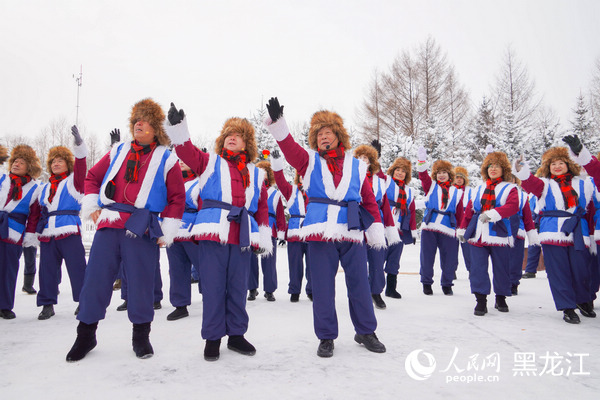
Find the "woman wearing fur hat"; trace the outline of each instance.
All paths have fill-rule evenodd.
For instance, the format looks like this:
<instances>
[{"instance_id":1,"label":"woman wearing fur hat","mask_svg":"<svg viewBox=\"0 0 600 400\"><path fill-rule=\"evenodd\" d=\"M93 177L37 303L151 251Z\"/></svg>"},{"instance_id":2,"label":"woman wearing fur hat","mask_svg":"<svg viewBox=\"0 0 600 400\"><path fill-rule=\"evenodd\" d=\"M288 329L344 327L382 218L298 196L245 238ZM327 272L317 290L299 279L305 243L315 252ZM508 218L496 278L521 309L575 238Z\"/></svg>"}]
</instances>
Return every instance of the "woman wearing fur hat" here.
<instances>
[{"instance_id":1,"label":"woman wearing fur hat","mask_svg":"<svg viewBox=\"0 0 600 400\"><path fill-rule=\"evenodd\" d=\"M442 272L440 281L443 293L448 296L453 294L452 285L458 261L458 243L456 239L457 222L462 218L463 207L460 201L462 197L462 191L452 186L454 175L452 164L444 160L438 160L433 163L431 175L427 174L427 151L421 146L418 150L418 167L419 177L426 195L425 204L426 208L422 224L420 262L421 262L420 273L423 286L423 294L432 295L433 291L431 286L433 282L435 257L438 249L440 250L440 264Z\"/></svg>"},{"instance_id":2,"label":"woman wearing fur hat","mask_svg":"<svg viewBox=\"0 0 600 400\"><path fill-rule=\"evenodd\" d=\"M83 282L86 265L85 254L81 236L81 221L79 215L81 208L81 203L84 193L84 183L87 170L86 161L87 149L75 125L70 129L74 137L74 152L63 146L57 146L50 149L47 158L47 169L50 174L49 182L43 185L40 190L39 201L41 208L41 217L37 228L40 244L40 268L39 277L40 289L37 295L37 305L44 307L38 316L38 320L47 320L55 314L53 305L57 303L59 279L59 273L64 259L67 268L72 290L73 301L78 302Z\"/></svg>"},{"instance_id":3,"label":"woman wearing fur hat","mask_svg":"<svg viewBox=\"0 0 600 400\"><path fill-rule=\"evenodd\" d=\"M202 337L206 340L204 358L208 361L215 361L219 359L221 338L229 335L227 348L249 357L256 353L255 347L245 339L249 320L246 310L246 298L252 251L262 252L265 257L273 252L272 229L269 225L267 188L264 183L265 172L251 163L257 156L254 128L247 119L231 118L227 120L215 142L215 153L209 154L201 151L192 145L187 125L187 117L171 103L167 131L174 145L178 156L200 177L200 194L203 203L191 232L199 242L200 260L199 268L203 297Z\"/></svg>"},{"instance_id":4,"label":"woman wearing fur hat","mask_svg":"<svg viewBox=\"0 0 600 400\"><path fill-rule=\"evenodd\" d=\"M385 248L385 235L379 210L367 178L367 165L345 153L350 147L349 136L344 127L342 119L338 114L328 111L318 111L312 116L308 139L311 150L306 150L295 142L283 117L283 108L276 98L271 98L267 107L270 116L265 123L290 164L302 176L309 200L301 234L306 241L311 272L313 292L313 312L315 333L320 340L317 355L321 357L333 356L334 342L338 335L338 325L335 307L335 277L340 263L345 272L351 317L356 333L354 340L374 352L382 353L386 351L385 346L378 340L375 331L377 325L366 272L367 262L365 235L368 244L376 248Z\"/></svg>"},{"instance_id":5,"label":"woman wearing fur hat","mask_svg":"<svg viewBox=\"0 0 600 400\"><path fill-rule=\"evenodd\" d=\"M522 268L524 256L525 238L527 236L530 248L535 246L539 247L540 245L536 227L532 215L528 199L528 194L521 189L521 181L513 175L511 182L517 186L519 201L519 209L518 213L510 217L511 227L514 239L514 246L510 249L509 264L509 277L511 285L511 295L518 295L518 288L522 274Z\"/></svg>"},{"instance_id":6,"label":"woman wearing fur hat","mask_svg":"<svg viewBox=\"0 0 600 400\"><path fill-rule=\"evenodd\" d=\"M461 201L464 209L468 203L471 198L472 193L472 189L469 185L469 177L468 172L466 168L457 165L454 169L454 181L453 186L463 191L463 195ZM465 264L467 271L471 271L470 270L471 263L469 250L470 248L470 244L466 242L460 244Z\"/></svg>"},{"instance_id":7,"label":"woman wearing fur hat","mask_svg":"<svg viewBox=\"0 0 600 400\"><path fill-rule=\"evenodd\" d=\"M300 236L301 227L306 213L306 207L308 199L303 189L302 177L295 171L294 186L287 182L283 172L284 162L279 151L275 150L272 154L272 166L277 186L287 202L290 217L287 223L287 228L285 236L287 243L287 247L289 274L289 281L288 290L291 302L298 302L301 291L302 283L302 279L304 275L304 263L303 259L307 259L307 243ZM307 282L305 290L308 297L312 300L312 288L309 263L306 261L306 278Z\"/></svg>"},{"instance_id":8,"label":"woman wearing fur hat","mask_svg":"<svg viewBox=\"0 0 600 400\"><path fill-rule=\"evenodd\" d=\"M41 173L40 162L33 148L27 145L18 145L13 148L8 163L9 174L0 175L0 274L3 278L0 282L0 317L6 319L15 319L15 314L12 310L14 306L15 289L19 265L19 260L23 247L37 245L36 230L40 212L38 199L39 189L39 182L35 180Z\"/></svg>"},{"instance_id":9,"label":"woman wearing fur hat","mask_svg":"<svg viewBox=\"0 0 600 400\"><path fill-rule=\"evenodd\" d=\"M592 257L587 248L590 246L590 233L589 224L592 216L588 209L592 200L594 185L590 179L579 178L581 167L571 159L567 147L553 147L543 154L538 178L532 174L522 156L515 162L516 177L520 179L524 190L538 197L538 209L540 213L540 229L539 236L542 247L548 278L556 309L563 312L563 319L568 323L580 324L580 320L574 309L579 308L582 315L594 318L595 314L591 307L591 296L589 288L590 268Z\"/></svg>"},{"instance_id":10,"label":"woman wearing fur hat","mask_svg":"<svg viewBox=\"0 0 600 400\"><path fill-rule=\"evenodd\" d=\"M382 249L367 245L367 255L371 295L376 308L381 309L385 309L386 305L381 296L386 283L384 271L384 265L387 251L390 246L400 243L400 238L391 211L386 191L389 183L382 172L378 159L378 152L374 147L367 145L359 145L354 152L354 157L366 163L368 167L367 178L373 191L380 210L380 216L386 231L387 247Z\"/></svg>"},{"instance_id":11,"label":"woman wearing fur hat","mask_svg":"<svg viewBox=\"0 0 600 400\"><path fill-rule=\"evenodd\" d=\"M473 195L468 204L457 235L461 242L468 241L472 246L470 250L471 258L471 270L469 276L471 291L475 296L477 304L474 310L474 315L481 316L487 314L487 297L491 292L491 286L488 269L488 259L491 258L493 275L493 289L496 295L495 308L502 312L508 312L509 308L506 302L506 297L511 295L509 272L509 260L511 248L514 244L513 234L510 222L510 217L519 211L519 199L517 187L512 183L511 166L505 153L491 151L483 161L480 172L485 182L473 190Z\"/></svg>"},{"instance_id":12,"label":"woman wearing fur hat","mask_svg":"<svg viewBox=\"0 0 600 400\"><path fill-rule=\"evenodd\" d=\"M164 114L159 104L150 99L143 99L133 106L129 122L132 140L118 143L95 165L89 170L85 182L85 194L82 204L82 215L93 220L98 225L91 248L80 298L80 311L78 315L77 339L66 357L67 361L78 361L96 346L96 332L98 321L104 318L113 293L113 285L121 264L128 279L128 316L133 325L132 340L133 350L138 358L148 358L154 354L149 338L154 312L153 306L155 269L159 259L159 245L171 245L178 231L185 204L185 193L182 175L176 156L168 150L169 139L163 128Z\"/></svg>"},{"instance_id":13,"label":"woman wearing fur hat","mask_svg":"<svg viewBox=\"0 0 600 400\"><path fill-rule=\"evenodd\" d=\"M255 166L265 171L265 185L267 188L268 202L269 224L271 228L271 238L273 246L273 250L270 255L262 257L261 264L263 275L263 281L264 297L269 301L275 301L274 292L277 288L277 275L276 266L277 244L278 239L282 240L285 238L286 222L283 204L281 194L275 186L275 177L269 161L260 161ZM248 300L255 300L258 293L258 278L259 274L258 267L259 260L257 255L253 253L248 283L249 293Z\"/></svg>"},{"instance_id":14,"label":"woman wearing fur hat","mask_svg":"<svg viewBox=\"0 0 600 400\"><path fill-rule=\"evenodd\" d=\"M385 296L395 298L401 298L400 293L396 290L397 286L397 277L400 266L400 260L402 253L404 244L415 244L417 235L415 197L415 190L407 185L411 182L412 166L409 160L399 156L386 171L391 180L388 186L386 193L396 226L400 235L401 241L391 245L387 248L386 257L385 273L387 274Z\"/></svg>"}]
</instances>

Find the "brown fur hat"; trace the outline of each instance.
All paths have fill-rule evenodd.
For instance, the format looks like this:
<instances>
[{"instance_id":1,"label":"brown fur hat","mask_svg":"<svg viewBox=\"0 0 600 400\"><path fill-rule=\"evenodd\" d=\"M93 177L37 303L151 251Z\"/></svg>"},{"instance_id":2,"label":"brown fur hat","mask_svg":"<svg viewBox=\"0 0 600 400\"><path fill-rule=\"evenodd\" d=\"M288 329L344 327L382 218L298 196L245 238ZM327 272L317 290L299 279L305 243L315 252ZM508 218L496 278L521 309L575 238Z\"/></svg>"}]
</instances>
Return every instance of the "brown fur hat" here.
<instances>
[{"instance_id":1,"label":"brown fur hat","mask_svg":"<svg viewBox=\"0 0 600 400\"><path fill-rule=\"evenodd\" d=\"M456 166L454 169L454 173L455 177L459 177L459 176L463 178L465 182L465 186L468 186L469 184L469 176L468 172L466 168L460 166Z\"/></svg>"},{"instance_id":2,"label":"brown fur hat","mask_svg":"<svg viewBox=\"0 0 600 400\"><path fill-rule=\"evenodd\" d=\"M247 154L248 161L251 162L257 158L258 153L255 136L255 131L253 126L248 120L243 118L234 117L228 119L224 124L220 134L215 141L215 152L220 155L222 151L226 137L234 133L240 133L245 143L245 151Z\"/></svg>"},{"instance_id":3,"label":"brown fur hat","mask_svg":"<svg viewBox=\"0 0 600 400\"><path fill-rule=\"evenodd\" d=\"M66 161L69 175L73 170L74 162L74 158L73 154L69 148L62 146L55 146L50 149L46 160L47 170L51 175L52 173L51 166L54 159L58 157Z\"/></svg>"},{"instance_id":4,"label":"brown fur hat","mask_svg":"<svg viewBox=\"0 0 600 400\"><path fill-rule=\"evenodd\" d=\"M489 180L488 170L489 164L497 164L501 166L503 174L502 177L503 181L507 182L511 182L512 178L512 169L511 164L507 156L504 152L496 151L488 154L484 160L481 167L480 171L482 179L485 181Z\"/></svg>"},{"instance_id":5,"label":"brown fur hat","mask_svg":"<svg viewBox=\"0 0 600 400\"><path fill-rule=\"evenodd\" d=\"M134 127L137 121L143 120L149 123L155 131L155 138L159 144L167 146L170 144L170 140L165 131L163 124L165 120L165 115L160 105L152 100L151 98L146 98L135 104L132 108L130 119L130 131L133 138L134 132Z\"/></svg>"},{"instance_id":6,"label":"brown fur hat","mask_svg":"<svg viewBox=\"0 0 600 400\"><path fill-rule=\"evenodd\" d=\"M24 159L28 166L28 170L27 174L35 179L39 177L42 171L39 158L36 154L34 149L29 145L21 144L23 145L18 145L13 148L11 154L9 161L9 172L15 160L19 158Z\"/></svg>"},{"instance_id":7,"label":"brown fur hat","mask_svg":"<svg viewBox=\"0 0 600 400\"><path fill-rule=\"evenodd\" d=\"M449 180L451 184L452 183L454 179L454 169L452 165L449 161L443 160L438 160L433 163L431 174L431 177L433 181L437 181L437 173L443 170L447 172L449 176Z\"/></svg>"},{"instance_id":8,"label":"brown fur hat","mask_svg":"<svg viewBox=\"0 0 600 400\"><path fill-rule=\"evenodd\" d=\"M8 157L8 152L7 148L1 145L0 146L0 165L4 164L4 163Z\"/></svg>"},{"instance_id":9,"label":"brown fur hat","mask_svg":"<svg viewBox=\"0 0 600 400\"><path fill-rule=\"evenodd\" d=\"M388 168L387 173L392 178L396 169L401 168L406 172L405 180L405 184L407 184L411 181L412 173L412 164L408 159L401 157L395 159L392 165Z\"/></svg>"},{"instance_id":10,"label":"brown fur hat","mask_svg":"<svg viewBox=\"0 0 600 400\"><path fill-rule=\"evenodd\" d=\"M542 160L541 165L539 171L540 177L549 178L551 177L550 167L551 163L557 160L561 160L567 164L568 170L571 173L575 176L579 175L581 171L581 167L572 160L569 155L568 149L565 147L554 147L547 150L542 156Z\"/></svg>"},{"instance_id":11,"label":"brown fur hat","mask_svg":"<svg viewBox=\"0 0 600 400\"><path fill-rule=\"evenodd\" d=\"M329 111L323 110L313 114L308 135L308 142L311 149L318 150L317 139L317 135L320 130L325 127L329 127L336 135L339 141L344 147L347 150L351 148L350 138L346 130L343 125L343 120L337 113Z\"/></svg>"},{"instance_id":12,"label":"brown fur hat","mask_svg":"<svg viewBox=\"0 0 600 400\"><path fill-rule=\"evenodd\" d=\"M361 156L366 156L368 159L370 164L369 167L369 171L374 174L381 170L381 166L378 160L378 155L377 150L373 147L369 145L359 145L354 151L354 158L358 158Z\"/></svg>"},{"instance_id":13,"label":"brown fur hat","mask_svg":"<svg viewBox=\"0 0 600 400\"><path fill-rule=\"evenodd\" d=\"M266 174L266 177L269 183L269 187L275 185L275 177L271 165L269 161L261 161L256 164L256 167L265 170Z\"/></svg>"}]
</instances>

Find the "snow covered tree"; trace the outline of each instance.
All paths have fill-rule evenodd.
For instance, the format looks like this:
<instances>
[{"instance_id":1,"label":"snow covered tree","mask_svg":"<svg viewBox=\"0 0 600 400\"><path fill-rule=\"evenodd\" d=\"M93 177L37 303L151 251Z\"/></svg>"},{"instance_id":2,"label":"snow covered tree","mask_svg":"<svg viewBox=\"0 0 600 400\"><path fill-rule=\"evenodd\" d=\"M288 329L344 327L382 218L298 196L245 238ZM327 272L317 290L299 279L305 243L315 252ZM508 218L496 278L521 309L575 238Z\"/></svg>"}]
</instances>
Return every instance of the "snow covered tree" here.
<instances>
[{"instance_id":1,"label":"snow covered tree","mask_svg":"<svg viewBox=\"0 0 600 400\"><path fill-rule=\"evenodd\" d=\"M266 118L267 114L267 109L263 106L255 112L249 120L255 128L256 142L258 150L259 155L261 155L263 150L268 150L271 152L279 147L278 146L274 138L264 126L263 122Z\"/></svg>"},{"instance_id":2,"label":"snow covered tree","mask_svg":"<svg viewBox=\"0 0 600 400\"><path fill-rule=\"evenodd\" d=\"M571 121L571 133L578 135L586 146L593 152L600 150L600 138L594 131L593 122L588 115L589 109L583 94L580 93L577 99L576 108L572 110L575 114L575 118Z\"/></svg>"},{"instance_id":3,"label":"snow covered tree","mask_svg":"<svg viewBox=\"0 0 600 400\"><path fill-rule=\"evenodd\" d=\"M484 96L476 111L475 115L468 129L467 140L471 141L463 144L471 147L470 155L471 159L481 163L485 157L484 149L489 145L494 143L495 118L494 115L490 100Z\"/></svg>"}]
</instances>

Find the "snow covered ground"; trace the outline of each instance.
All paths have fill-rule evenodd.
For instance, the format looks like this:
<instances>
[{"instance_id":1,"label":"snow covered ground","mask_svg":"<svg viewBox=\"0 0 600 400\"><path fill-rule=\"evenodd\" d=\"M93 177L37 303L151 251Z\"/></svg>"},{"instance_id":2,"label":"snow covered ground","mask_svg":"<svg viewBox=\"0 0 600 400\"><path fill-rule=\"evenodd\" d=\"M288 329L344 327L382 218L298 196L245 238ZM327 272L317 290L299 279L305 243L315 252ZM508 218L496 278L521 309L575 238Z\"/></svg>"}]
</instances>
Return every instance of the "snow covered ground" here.
<instances>
[{"instance_id":1,"label":"snow covered ground","mask_svg":"<svg viewBox=\"0 0 600 400\"><path fill-rule=\"evenodd\" d=\"M195 285L190 317L177 321L167 321L166 316L172 309L168 301L168 263L163 249L161 261L165 296L162 309L156 312L151 334L155 356L146 360L137 359L131 348L131 328L126 313L114 310L121 303L119 292L115 292L105 320L100 322L97 334L98 346L81 362L67 364L65 357L75 338L77 324L66 269L55 316L45 321L38 321L34 297L21 292L22 269L18 280L14 320L0 320L0 399L35 398L60 399L174 399L186 397L220 399L319 399L446 398L520 399L529 398L558 399L567 396L580 399L596 399L600 390L600 319L583 318L580 325L567 325L554 308L545 274L541 271L536 279L522 280L519 296L508 299L510 313L500 313L493 309L493 297L485 317L473 316L474 298L470 293L467 273L461 260L453 297L444 296L436 281L433 296L422 295L418 272L418 245L405 247L399 280L400 300L385 298L388 309L376 310L379 326L376 333L387 348L386 354L370 353L353 341L354 332L349 317L343 271L337 277L337 309L341 332L335 343L334 357L325 360L316 356L318 341L313 333L311 303L303 294L299 303L290 303L287 291L287 258L285 248L279 248L278 259L279 288L274 303L267 302L262 295L248 305L250 327L246 336L257 348L257 355L249 358L230 351L222 344L220 361L210 363L203 360L204 343L200 336L202 308L201 297ZM440 272L436 266L436 280Z\"/></svg>"}]
</instances>

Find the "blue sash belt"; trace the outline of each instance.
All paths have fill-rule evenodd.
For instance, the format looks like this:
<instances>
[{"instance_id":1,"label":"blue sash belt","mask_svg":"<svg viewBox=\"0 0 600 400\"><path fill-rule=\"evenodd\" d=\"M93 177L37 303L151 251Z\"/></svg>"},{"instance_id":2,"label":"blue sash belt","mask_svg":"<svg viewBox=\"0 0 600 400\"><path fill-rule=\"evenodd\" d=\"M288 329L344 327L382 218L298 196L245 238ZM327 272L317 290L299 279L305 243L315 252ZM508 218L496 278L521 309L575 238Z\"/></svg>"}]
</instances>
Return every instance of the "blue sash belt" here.
<instances>
[{"instance_id":1,"label":"blue sash belt","mask_svg":"<svg viewBox=\"0 0 600 400\"><path fill-rule=\"evenodd\" d=\"M336 201L328 198L310 197L309 202L331 205L336 205L342 207L346 207L348 210L348 230L360 230L365 231L372 225L375 219L361 204L356 201Z\"/></svg>"},{"instance_id":2,"label":"blue sash belt","mask_svg":"<svg viewBox=\"0 0 600 400\"><path fill-rule=\"evenodd\" d=\"M581 219L585 213L585 209L578 206L574 213L561 210L546 210L540 216L541 218L552 217L556 218L565 217L569 218L562 224L561 232L567 235L573 232L574 245L576 250L585 250L585 244L582 231L581 223Z\"/></svg>"},{"instance_id":3,"label":"blue sash belt","mask_svg":"<svg viewBox=\"0 0 600 400\"><path fill-rule=\"evenodd\" d=\"M36 229L36 233L42 233L48 221L51 216L66 215L78 216L80 212L79 210L59 210L48 212L47 207L43 206L45 207L41 207L40 217L37 224Z\"/></svg>"},{"instance_id":4,"label":"blue sash belt","mask_svg":"<svg viewBox=\"0 0 600 400\"><path fill-rule=\"evenodd\" d=\"M131 215L125 224L125 228L139 237L143 236L148 229L149 238L155 240L163 236L163 233L158 220L158 213L156 213L144 208L137 208L132 205L121 203L111 203L102 207L114 211L122 212L131 214Z\"/></svg>"},{"instance_id":5,"label":"blue sash belt","mask_svg":"<svg viewBox=\"0 0 600 400\"><path fill-rule=\"evenodd\" d=\"M230 211L226 218L230 222L237 222L240 226L239 242L241 247L250 247L250 226L249 215L251 215L245 207L237 207L225 202L211 199L203 200L202 209L215 208L223 209Z\"/></svg>"},{"instance_id":6,"label":"blue sash belt","mask_svg":"<svg viewBox=\"0 0 600 400\"><path fill-rule=\"evenodd\" d=\"M9 218L12 219L22 225L25 225L27 221L27 215L19 213L9 213L5 211L0 211L0 239L4 239L8 238L9 234Z\"/></svg>"}]
</instances>

